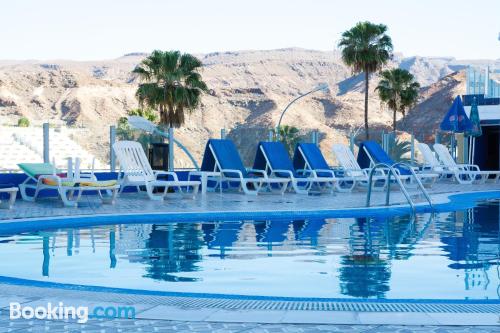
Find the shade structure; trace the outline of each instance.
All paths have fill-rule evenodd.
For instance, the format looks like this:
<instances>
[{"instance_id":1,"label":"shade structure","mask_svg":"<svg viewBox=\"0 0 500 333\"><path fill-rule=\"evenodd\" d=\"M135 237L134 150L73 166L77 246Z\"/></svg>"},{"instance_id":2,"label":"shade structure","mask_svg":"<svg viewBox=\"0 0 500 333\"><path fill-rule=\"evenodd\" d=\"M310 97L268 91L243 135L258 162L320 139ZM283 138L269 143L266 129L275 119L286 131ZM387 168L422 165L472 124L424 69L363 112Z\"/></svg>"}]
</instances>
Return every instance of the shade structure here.
<instances>
[{"instance_id":1,"label":"shade structure","mask_svg":"<svg viewBox=\"0 0 500 333\"><path fill-rule=\"evenodd\" d=\"M468 131L472 129L473 125L469 118L467 116L460 97L461 96L457 96L454 101L448 112L447 112L440 125L440 129L444 131L450 131L454 133L462 133Z\"/></svg>"}]
</instances>

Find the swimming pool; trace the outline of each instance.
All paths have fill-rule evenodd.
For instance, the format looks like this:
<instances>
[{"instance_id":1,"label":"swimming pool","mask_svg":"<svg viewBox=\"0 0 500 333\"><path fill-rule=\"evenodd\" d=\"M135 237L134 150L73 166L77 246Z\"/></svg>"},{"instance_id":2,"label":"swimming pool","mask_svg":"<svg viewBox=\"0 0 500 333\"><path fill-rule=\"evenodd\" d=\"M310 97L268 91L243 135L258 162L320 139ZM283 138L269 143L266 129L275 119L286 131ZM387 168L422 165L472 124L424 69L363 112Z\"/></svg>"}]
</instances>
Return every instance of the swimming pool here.
<instances>
[{"instance_id":1,"label":"swimming pool","mask_svg":"<svg viewBox=\"0 0 500 333\"><path fill-rule=\"evenodd\" d=\"M481 203L473 209L446 213L394 217L281 220L125 224L31 232L0 236L0 275L6 277L82 285L158 291L273 296L338 298L437 299L500 299L500 276L499 201L494 200Z\"/></svg>"}]
</instances>

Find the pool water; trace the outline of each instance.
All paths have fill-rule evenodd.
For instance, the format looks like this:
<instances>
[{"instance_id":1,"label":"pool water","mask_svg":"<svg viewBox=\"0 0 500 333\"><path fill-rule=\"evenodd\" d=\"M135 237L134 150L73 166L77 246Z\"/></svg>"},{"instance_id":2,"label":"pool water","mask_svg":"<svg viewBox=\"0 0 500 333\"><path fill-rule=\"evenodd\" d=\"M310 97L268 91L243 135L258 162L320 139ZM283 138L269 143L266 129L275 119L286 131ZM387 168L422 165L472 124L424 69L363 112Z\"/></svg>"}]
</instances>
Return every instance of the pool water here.
<instances>
[{"instance_id":1,"label":"pool water","mask_svg":"<svg viewBox=\"0 0 500 333\"><path fill-rule=\"evenodd\" d=\"M211 293L249 295L342 298L439 299L500 299L500 270L499 201L483 202L473 209L446 213L418 215L413 219L408 216L385 218L348 218L297 220L238 221L150 224L123 224L86 228L74 228L0 236L0 275L33 280L111 287L164 291Z\"/></svg>"}]
</instances>

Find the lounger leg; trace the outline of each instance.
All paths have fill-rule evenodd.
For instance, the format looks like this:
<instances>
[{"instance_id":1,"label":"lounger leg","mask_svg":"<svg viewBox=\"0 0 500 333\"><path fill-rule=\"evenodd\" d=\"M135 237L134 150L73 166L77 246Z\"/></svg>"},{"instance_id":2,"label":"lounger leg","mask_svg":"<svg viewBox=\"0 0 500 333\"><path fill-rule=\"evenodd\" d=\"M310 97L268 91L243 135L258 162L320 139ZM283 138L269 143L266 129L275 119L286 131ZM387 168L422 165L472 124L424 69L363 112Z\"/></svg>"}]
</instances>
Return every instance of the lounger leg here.
<instances>
[{"instance_id":1,"label":"lounger leg","mask_svg":"<svg viewBox=\"0 0 500 333\"><path fill-rule=\"evenodd\" d=\"M151 200L160 201L164 200L164 196L165 194L160 195L156 195L153 193L154 187L149 184L146 184L146 191L148 196ZM168 190L168 188L165 189Z\"/></svg>"},{"instance_id":2,"label":"lounger leg","mask_svg":"<svg viewBox=\"0 0 500 333\"><path fill-rule=\"evenodd\" d=\"M116 201L116 197L118 196L119 190L118 188L115 188L111 190L104 190L108 195L109 191L111 195L103 196L101 192L102 190L98 190L99 196L103 204L109 204L114 205Z\"/></svg>"},{"instance_id":3,"label":"lounger leg","mask_svg":"<svg viewBox=\"0 0 500 333\"><path fill-rule=\"evenodd\" d=\"M192 192L192 199L195 199L197 196L199 192L199 190L200 184L195 184L197 185L193 185L192 188L193 189Z\"/></svg>"},{"instance_id":4,"label":"lounger leg","mask_svg":"<svg viewBox=\"0 0 500 333\"><path fill-rule=\"evenodd\" d=\"M17 191L11 191L6 193L9 193L9 199L6 201L1 201L0 199L0 208L7 209L12 209L12 208L14 205L16 199Z\"/></svg>"},{"instance_id":5,"label":"lounger leg","mask_svg":"<svg viewBox=\"0 0 500 333\"><path fill-rule=\"evenodd\" d=\"M460 184L468 185L473 183L475 179L476 178L470 175L471 174L463 173L456 173L454 174L456 179L459 183ZM466 180L463 180L462 177L462 175L469 179Z\"/></svg>"},{"instance_id":6,"label":"lounger leg","mask_svg":"<svg viewBox=\"0 0 500 333\"><path fill-rule=\"evenodd\" d=\"M348 187L343 187L341 186L339 181L333 182L335 183L331 185L334 185L338 192L351 192L354 187L355 187L356 183L356 181L354 180L352 180L352 185L351 185Z\"/></svg>"},{"instance_id":7,"label":"lounger leg","mask_svg":"<svg viewBox=\"0 0 500 333\"><path fill-rule=\"evenodd\" d=\"M61 199L66 207L77 207L77 201L72 201L68 199L67 194L67 190L62 188L59 188L58 191L61 198Z\"/></svg>"},{"instance_id":8,"label":"lounger leg","mask_svg":"<svg viewBox=\"0 0 500 333\"><path fill-rule=\"evenodd\" d=\"M296 180L292 180L291 183L294 190L297 194L303 194L307 195L309 193L308 188L310 188L310 182L307 182L303 189L298 185L298 181Z\"/></svg>"},{"instance_id":9,"label":"lounger leg","mask_svg":"<svg viewBox=\"0 0 500 333\"><path fill-rule=\"evenodd\" d=\"M241 180L240 185L241 183L240 188L242 188L245 194L253 195L257 195L258 191L257 187L256 190L250 190L248 187L246 182L242 181ZM255 187L256 187L255 183L254 186Z\"/></svg>"},{"instance_id":10,"label":"lounger leg","mask_svg":"<svg viewBox=\"0 0 500 333\"><path fill-rule=\"evenodd\" d=\"M281 195L285 195L284 194L288 188L289 183L283 183L281 186Z\"/></svg>"},{"instance_id":11,"label":"lounger leg","mask_svg":"<svg viewBox=\"0 0 500 333\"><path fill-rule=\"evenodd\" d=\"M20 184L19 187L22 199L25 201L27 201L31 202L35 201L35 197L31 196L28 195L26 189L27 191L25 184Z\"/></svg>"}]
</instances>

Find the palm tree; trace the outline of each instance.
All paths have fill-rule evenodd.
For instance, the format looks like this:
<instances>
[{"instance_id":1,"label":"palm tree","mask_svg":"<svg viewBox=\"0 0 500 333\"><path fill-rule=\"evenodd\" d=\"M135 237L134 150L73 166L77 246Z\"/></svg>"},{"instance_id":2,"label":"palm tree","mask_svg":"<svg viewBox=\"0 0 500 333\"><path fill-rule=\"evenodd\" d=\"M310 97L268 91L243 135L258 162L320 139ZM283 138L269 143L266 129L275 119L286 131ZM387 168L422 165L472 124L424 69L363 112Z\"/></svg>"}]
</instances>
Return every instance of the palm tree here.
<instances>
[{"instance_id":1,"label":"palm tree","mask_svg":"<svg viewBox=\"0 0 500 333\"><path fill-rule=\"evenodd\" d=\"M137 116L142 117L154 123L158 121L157 113L153 109L149 108L136 108L138 109L133 109L128 111L127 114L130 116Z\"/></svg>"},{"instance_id":2,"label":"palm tree","mask_svg":"<svg viewBox=\"0 0 500 333\"><path fill-rule=\"evenodd\" d=\"M396 114L399 110L405 117L406 110L414 106L418 100L419 90L420 86L418 82L416 82L413 75L405 69L396 68L394 69L387 70L380 72L381 80L376 89L377 90L382 103L386 104L393 112L393 130L396 131Z\"/></svg>"},{"instance_id":3,"label":"palm tree","mask_svg":"<svg viewBox=\"0 0 500 333\"><path fill-rule=\"evenodd\" d=\"M370 74L377 71L382 68L392 56L393 47L391 38L386 34L387 30L387 26L382 24L376 24L369 22L359 22L354 27L349 30L344 32L338 45L341 50L342 55L342 59L347 66L351 67L355 74L363 72L365 77L365 94L364 117L366 138L369 139L368 108L369 80Z\"/></svg>"},{"instance_id":4,"label":"palm tree","mask_svg":"<svg viewBox=\"0 0 500 333\"><path fill-rule=\"evenodd\" d=\"M284 126L280 126L278 130L279 132L279 141L283 143L290 155L293 155L296 144L301 140L301 136L298 128L291 126L286 125ZM275 136L276 134L276 129L275 131Z\"/></svg>"},{"instance_id":5,"label":"palm tree","mask_svg":"<svg viewBox=\"0 0 500 333\"><path fill-rule=\"evenodd\" d=\"M399 162L410 162L410 158L407 157L408 155L411 151L411 142L407 141L400 140L399 138L396 138L393 142L389 149L389 154L394 161Z\"/></svg>"},{"instance_id":6,"label":"palm tree","mask_svg":"<svg viewBox=\"0 0 500 333\"><path fill-rule=\"evenodd\" d=\"M201 61L195 57L189 54L182 54L178 51L163 51L155 50L134 69L133 73L137 74L143 82L139 86L136 93L138 99L141 107L146 106L159 111L160 117L160 123L172 127L180 127L184 122L185 118L184 111L193 111L199 104L201 100L201 93L208 91L207 86L203 81L199 71L202 65Z\"/></svg>"}]
</instances>

